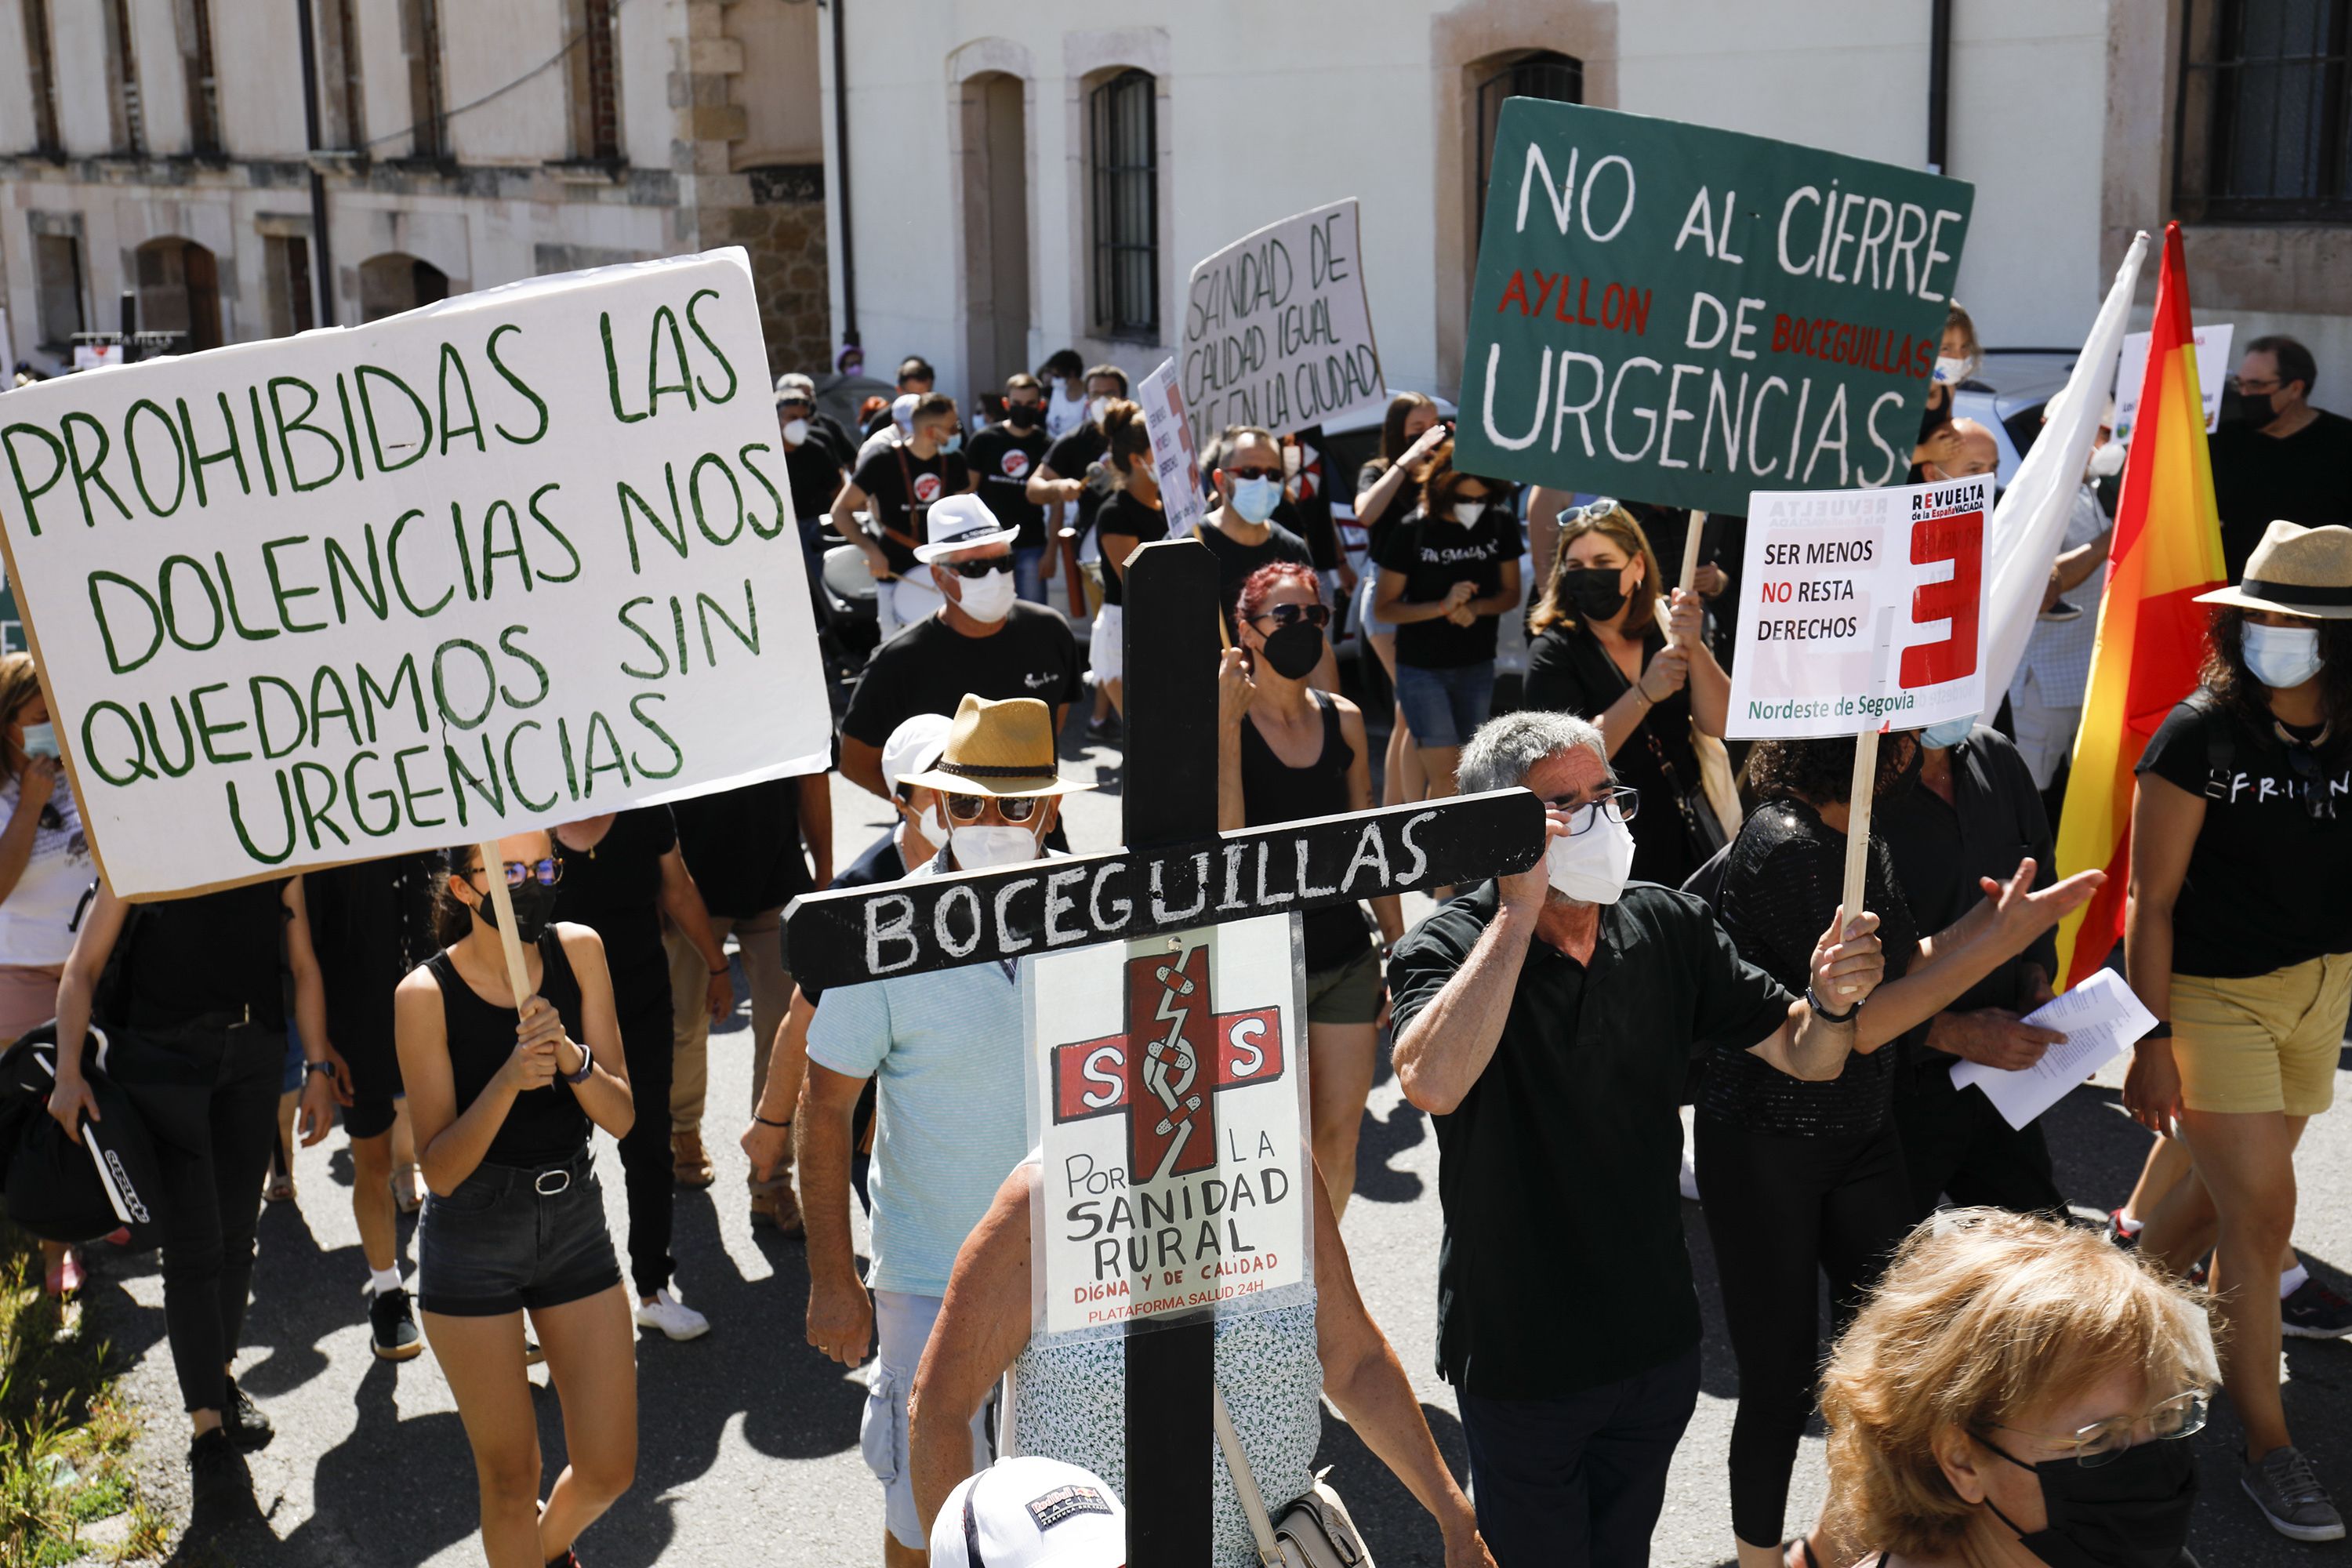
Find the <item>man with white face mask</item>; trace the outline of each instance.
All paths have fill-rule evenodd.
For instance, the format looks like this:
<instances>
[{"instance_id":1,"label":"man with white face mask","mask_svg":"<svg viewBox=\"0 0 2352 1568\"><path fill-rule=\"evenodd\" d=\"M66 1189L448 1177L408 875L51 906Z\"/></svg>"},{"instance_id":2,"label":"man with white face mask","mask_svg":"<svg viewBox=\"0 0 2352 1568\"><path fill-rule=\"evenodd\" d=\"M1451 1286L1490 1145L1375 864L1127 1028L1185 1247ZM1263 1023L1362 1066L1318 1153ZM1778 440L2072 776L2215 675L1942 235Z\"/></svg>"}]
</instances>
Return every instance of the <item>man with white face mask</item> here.
<instances>
[{"instance_id":1,"label":"man with white face mask","mask_svg":"<svg viewBox=\"0 0 2352 1568\"><path fill-rule=\"evenodd\" d=\"M929 508L926 542L910 552L939 607L906 627L875 652L852 693L842 724L841 773L853 782L886 799L893 792L881 769L881 749L899 722L919 711L952 715L968 693L992 700L1030 697L1053 705L1057 733L1061 716L1084 689L1078 646L1066 619L1052 607L1016 600L1013 550L1017 530L1004 526L975 494L948 497Z\"/></svg>"},{"instance_id":2,"label":"man with white face mask","mask_svg":"<svg viewBox=\"0 0 2352 1568\"><path fill-rule=\"evenodd\" d=\"M1934 987L1914 987L1909 1002L1865 1005L1885 972L1872 914L1821 934L1811 956L1809 997L1799 1000L1741 956L1697 898L1627 879L1633 844L1623 825L1642 803L1612 782L1601 731L1570 715L1528 710L1489 721L1475 733L1458 763L1465 793L1525 785L1546 801L1549 852L1531 870L1482 885L1443 907L1394 949L1390 969L1397 1077L1408 1100L1435 1119L1447 1244L1440 1263L1439 1367L1457 1389L1480 1530L1498 1563L1644 1563L1672 1454L1696 1402L1701 1331L1675 1183L1683 1136L1677 1109L1691 1060L1717 1044L1740 1046L1779 1071L1816 1082L1838 1077L1853 1050L1875 1050L1942 1005ZM1968 967L1971 941L1948 956L1947 1001L1980 971Z\"/></svg>"},{"instance_id":3,"label":"man with white face mask","mask_svg":"<svg viewBox=\"0 0 2352 1568\"><path fill-rule=\"evenodd\" d=\"M1026 1149L1023 1021L1016 964L985 963L825 990L807 1035L808 1070L796 1121L811 1279L807 1341L844 1365L856 1366L876 1350L862 1436L865 1456L887 1491L887 1568L910 1568L925 1561L926 1538L916 1507L907 1443L907 1399L959 1250ZM1040 858L1062 795L1091 786L1063 781L1056 767L1052 715L1042 701L964 698L936 764L894 782L940 794L949 842L911 877L1011 866ZM873 1263L866 1281L857 1278L848 1214L853 1111L867 1079L878 1084L877 1132L871 1181ZM972 1420L973 1468L990 1464L990 1413L984 1406Z\"/></svg>"}]
</instances>

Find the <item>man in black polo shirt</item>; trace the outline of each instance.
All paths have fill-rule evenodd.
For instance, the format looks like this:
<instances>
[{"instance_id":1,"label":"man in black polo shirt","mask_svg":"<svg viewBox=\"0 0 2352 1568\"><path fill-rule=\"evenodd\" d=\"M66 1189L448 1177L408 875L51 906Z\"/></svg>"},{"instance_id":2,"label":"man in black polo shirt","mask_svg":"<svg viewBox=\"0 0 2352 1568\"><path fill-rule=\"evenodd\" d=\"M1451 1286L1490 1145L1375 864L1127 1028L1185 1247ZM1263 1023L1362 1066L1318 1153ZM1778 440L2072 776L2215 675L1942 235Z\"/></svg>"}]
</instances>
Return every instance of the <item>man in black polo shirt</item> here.
<instances>
[{"instance_id":1,"label":"man in black polo shirt","mask_svg":"<svg viewBox=\"0 0 2352 1568\"><path fill-rule=\"evenodd\" d=\"M960 418L952 398L936 394L926 395L913 409L908 440L883 444L864 458L833 501L831 520L834 531L863 551L877 584L877 615L885 637L938 610L942 598L919 564L917 552L927 536L926 519L931 506L972 489L971 475L961 451ZM859 527L855 514L871 509L873 532Z\"/></svg>"},{"instance_id":2,"label":"man in black polo shirt","mask_svg":"<svg viewBox=\"0 0 2352 1568\"><path fill-rule=\"evenodd\" d=\"M1013 545L1015 589L1024 601L1041 605L1046 603L1041 569L1047 545L1044 508L1027 498L1028 482L1042 462L1049 444L1045 429L1045 392L1035 377L1023 372L1010 376L1005 383L1004 418L982 429L969 444L969 463L980 495L998 519L1020 530Z\"/></svg>"},{"instance_id":3,"label":"man in black polo shirt","mask_svg":"<svg viewBox=\"0 0 2352 1568\"><path fill-rule=\"evenodd\" d=\"M1445 1236L1440 1264L1437 1368L1457 1391L1481 1531L1499 1566L1645 1564L1672 1454L1696 1403L1701 1328L1679 1211L1680 1100L1689 1063L1716 1041L1740 1042L1779 1069L1812 1081L1836 1078L1853 1049L1874 1049L1924 1020L1976 978L2088 898L2101 879L2091 873L2039 896L2013 885L1911 965L1909 983L1881 1005L1862 1006L1885 973L1873 915L1849 921L1846 942L1824 931L1811 954L1810 998L1799 1002L1741 957L1698 899L1649 883L1629 884L1632 805L1611 778L1601 731L1570 715L1527 710L1483 725L1462 753L1459 773L1465 794L1523 784L1545 799L1551 818L1546 860L1446 904L1396 947L1390 967L1398 1079L1409 1101L1435 1118Z\"/></svg>"},{"instance_id":4,"label":"man in black polo shirt","mask_svg":"<svg viewBox=\"0 0 2352 1568\"><path fill-rule=\"evenodd\" d=\"M1924 1215L1944 1195L1959 1205L1988 1205L2063 1217L2066 1208L2039 1122L2015 1131L1979 1088L1954 1089L1949 1072L1957 1058L2007 1070L2030 1068L2063 1035L2022 1023L2021 1016L2052 999L2057 952L2052 933L2006 961L1933 1018L1923 1049L1897 1065L1894 1106L1916 1210ZM1965 721L1920 731L1924 757L1918 786L1880 805L1874 826L1889 844L1904 894L1922 931L1944 931L1979 901L1979 878L2009 879L2027 856L2037 861L2037 886L2053 881L2053 836L2029 767L2012 743L1997 731Z\"/></svg>"}]
</instances>

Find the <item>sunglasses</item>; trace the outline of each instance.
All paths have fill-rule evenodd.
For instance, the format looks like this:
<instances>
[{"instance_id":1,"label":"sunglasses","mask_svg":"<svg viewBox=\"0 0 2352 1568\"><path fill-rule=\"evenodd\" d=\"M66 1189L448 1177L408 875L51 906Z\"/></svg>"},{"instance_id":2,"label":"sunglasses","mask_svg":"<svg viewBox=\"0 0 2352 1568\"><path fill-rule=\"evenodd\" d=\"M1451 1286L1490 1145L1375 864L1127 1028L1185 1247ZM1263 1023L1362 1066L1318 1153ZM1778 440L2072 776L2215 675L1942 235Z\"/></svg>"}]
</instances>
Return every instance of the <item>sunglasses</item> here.
<instances>
[{"instance_id":1,"label":"sunglasses","mask_svg":"<svg viewBox=\"0 0 2352 1568\"><path fill-rule=\"evenodd\" d=\"M1009 554L952 563L940 563L949 571L967 580L976 580L993 574L1011 573L1014 570L1014 563Z\"/></svg>"},{"instance_id":2,"label":"sunglasses","mask_svg":"<svg viewBox=\"0 0 2352 1568\"><path fill-rule=\"evenodd\" d=\"M536 880L541 886L552 887L562 881L563 866L559 858L543 858L535 862L504 862L505 881L509 889L520 889L528 880ZM485 875L484 868L478 866L467 876Z\"/></svg>"},{"instance_id":3,"label":"sunglasses","mask_svg":"<svg viewBox=\"0 0 2352 1568\"><path fill-rule=\"evenodd\" d=\"M1559 521L1563 524L1605 517L1620 509L1622 503L1615 498L1603 496L1588 504L1567 510L1559 515Z\"/></svg>"},{"instance_id":4,"label":"sunglasses","mask_svg":"<svg viewBox=\"0 0 2352 1568\"><path fill-rule=\"evenodd\" d=\"M1042 797L1031 795L978 795L950 793L944 796L947 814L951 820L971 822L982 818L991 804L995 805L1003 821L1013 824L1024 824L1033 819L1040 806Z\"/></svg>"},{"instance_id":5,"label":"sunglasses","mask_svg":"<svg viewBox=\"0 0 2352 1568\"><path fill-rule=\"evenodd\" d=\"M804 413L813 409L814 405L810 401L799 399L789 399L778 403L775 406L781 411L799 411Z\"/></svg>"},{"instance_id":6,"label":"sunglasses","mask_svg":"<svg viewBox=\"0 0 2352 1568\"><path fill-rule=\"evenodd\" d=\"M1308 605L1286 604L1274 605L1251 617L1252 625L1270 620L1277 629L1304 622L1318 629L1327 628L1331 616L1330 607L1319 603Z\"/></svg>"},{"instance_id":7,"label":"sunglasses","mask_svg":"<svg viewBox=\"0 0 2352 1568\"><path fill-rule=\"evenodd\" d=\"M1280 468L1260 467L1234 467L1223 470L1236 480L1255 480L1267 479L1278 479L1284 477L1284 470Z\"/></svg>"}]
</instances>

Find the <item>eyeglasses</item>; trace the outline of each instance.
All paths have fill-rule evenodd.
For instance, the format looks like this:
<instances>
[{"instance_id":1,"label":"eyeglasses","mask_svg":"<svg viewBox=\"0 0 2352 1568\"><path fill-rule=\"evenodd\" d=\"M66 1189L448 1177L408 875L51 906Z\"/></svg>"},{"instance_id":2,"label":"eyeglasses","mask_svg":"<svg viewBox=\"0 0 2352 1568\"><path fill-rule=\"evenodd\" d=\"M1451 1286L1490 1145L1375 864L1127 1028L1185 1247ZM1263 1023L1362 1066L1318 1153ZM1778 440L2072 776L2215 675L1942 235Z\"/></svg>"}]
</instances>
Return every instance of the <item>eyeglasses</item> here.
<instances>
[{"instance_id":1,"label":"eyeglasses","mask_svg":"<svg viewBox=\"0 0 2352 1568\"><path fill-rule=\"evenodd\" d=\"M2087 1425L2064 1436L1995 1423L1994 1429L2014 1432L2061 1447L2065 1451L2056 1458L2070 1458L2088 1468L2107 1464L2141 1442L2182 1439L2203 1430L2210 1413L2210 1395L2204 1391L2195 1390L2171 1397L2140 1416L2119 1415Z\"/></svg>"},{"instance_id":2,"label":"eyeglasses","mask_svg":"<svg viewBox=\"0 0 2352 1568\"><path fill-rule=\"evenodd\" d=\"M1610 819L1621 824L1629 822L1636 816L1640 803L1639 790L1630 786L1615 786L1606 795L1593 801L1579 802L1571 795L1555 796L1543 800L1547 808L1566 813L1570 836L1580 835L1590 829L1597 819L1597 811L1605 807Z\"/></svg>"},{"instance_id":3,"label":"eyeglasses","mask_svg":"<svg viewBox=\"0 0 2352 1568\"><path fill-rule=\"evenodd\" d=\"M1251 624L1255 625L1262 621L1271 621L1278 630L1303 622L1318 629L1327 628L1332 614L1328 606L1320 603L1308 605L1285 604L1271 606L1250 617Z\"/></svg>"},{"instance_id":4,"label":"eyeglasses","mask_svg":"<svg viewBox=\"0 0 2352 1568\"><path fill-rule=\"evenodd\" d=\"M1013 824L1025 824L1034 816L1041 804L1041 797L1033 795L977 795L950 793L945 797L946 810L951 820L972 822L983 816L991 805L994 805L1004 821Z\"/></svg>"},{"instance_id":5,"label":"eyeglasses","mask_svg":"<svg viewBox=\"0 0 2352 1568\"><path fill-rule=\"evenodd\" d=\"M1231 467L1223 471L1237 480L1252 480L1283 478L1284 470L1277 467Z\"/></svg>"},{"instance_id":6,"label":"eyeglasses","mask_svg":"<svg viewBox=\"0 0 2352 1568\"><path fill-rule=\"evenodd\" d=\"M1013 572L1014 564L1012 555L1006 554L951 563L940 563L945 569L966 580L976 580L993 574Z\"/></svg>"},{"instance_id":7,"label":"eyeglasses","mask_svg":"<svg viewBox=\"0 0 2352 1568\"><path fill-rule=\"evenodd\" d=\"M2232 376L2229 378L2229 385L2238 393L2260 395L2276 392L2284 384L2277 378L2263 380L2248 380L2242 377Z\"/></svg>"},{"instance_id":8,"label":"eyeglasses","mask_svg":"<svg viewBox=\"0 0 2352 1568\"><path fill-rule=\"evenodd\" d=\"M561 859L550 858L529 863L511 861L504 863L505 880L509 889L520 889L526 880L535 880L542 886L553 887L562 879L563 864ZM478 866L467 876L486 875L485 869Z\"/></svg>"}]
</instances>

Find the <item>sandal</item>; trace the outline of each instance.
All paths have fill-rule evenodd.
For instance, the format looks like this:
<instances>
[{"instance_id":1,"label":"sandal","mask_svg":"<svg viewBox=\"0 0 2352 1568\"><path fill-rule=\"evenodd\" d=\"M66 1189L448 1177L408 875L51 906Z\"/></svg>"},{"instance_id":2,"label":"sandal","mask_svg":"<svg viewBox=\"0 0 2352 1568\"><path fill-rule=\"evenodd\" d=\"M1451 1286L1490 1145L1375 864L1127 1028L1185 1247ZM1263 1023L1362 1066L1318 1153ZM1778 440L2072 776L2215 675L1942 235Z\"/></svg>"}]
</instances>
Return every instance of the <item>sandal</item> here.
<instances>
[{"instance_id":1,"label":"sandal","mask_svg":"<svg viewBox=\"0 0 2352 1568\"><path fill-rule=\"evenodd\" d=\"M263 1195L269 1203L280 1203L293 1200L296 1196L296 1184L291 1172L273 1165Z\"/></svg>"},{"instance_id":2,"label":"sandal","mask_svg":"<svg viewBox=\"0 0 2352 1568\"><path fill-rule=\"evenodd\" d=\"M404 1215L415 1214L422 1206L425 1196L419 1165L413 1163L394 1165L389 1180L389 1184L398 1213Z\"/></svg>"}]
</instances>

